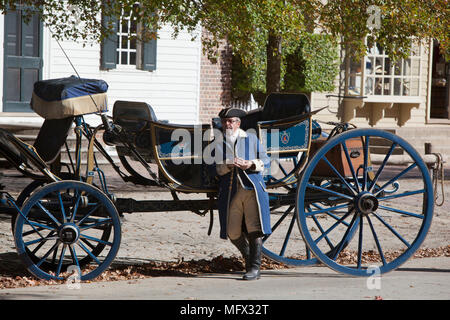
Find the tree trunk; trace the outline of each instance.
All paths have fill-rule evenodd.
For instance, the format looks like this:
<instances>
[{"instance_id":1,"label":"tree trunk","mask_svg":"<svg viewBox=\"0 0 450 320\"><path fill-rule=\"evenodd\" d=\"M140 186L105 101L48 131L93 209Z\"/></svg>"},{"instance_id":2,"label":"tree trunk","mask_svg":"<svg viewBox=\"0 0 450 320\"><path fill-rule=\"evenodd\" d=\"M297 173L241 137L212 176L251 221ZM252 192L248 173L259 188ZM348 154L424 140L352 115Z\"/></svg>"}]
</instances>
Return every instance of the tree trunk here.
<instances>
[{"instance_id":1,"label":"tree trunk","mask_svg":"<svg viewBox=\"0 0 450 320\"><path fill-rule=\"evenodd\" d=\"M267 60L266 83L266 93L267 95L273 92L280 92L281 68L281 62L282 58L281 53L281 44L282 40L281 36L277 35L272 32L269 33L267 48L266 46Z\"/></svg>"}]
</instances>

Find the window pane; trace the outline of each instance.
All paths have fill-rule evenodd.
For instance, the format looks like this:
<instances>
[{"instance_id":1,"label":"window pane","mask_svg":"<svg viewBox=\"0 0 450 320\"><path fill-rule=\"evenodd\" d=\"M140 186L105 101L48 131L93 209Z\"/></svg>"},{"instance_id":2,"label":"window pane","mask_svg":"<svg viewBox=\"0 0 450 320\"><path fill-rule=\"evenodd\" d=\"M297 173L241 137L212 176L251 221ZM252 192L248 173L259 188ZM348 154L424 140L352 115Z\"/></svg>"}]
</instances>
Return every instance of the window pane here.
<instances>
[{"instance_id":1,"label":"window pane","mask_svg":"<svg viewBox=\"0 0 450 320\"><path fill-rule=\"evenodd\" d=\"M8 82L6 90L6 100L9 101L20 101L20 68L7 68L7 73L6 77L8 80Z\"/></svg>"},{"instance_id":2,"label":"window pane","mask_svg":"<svg viewBox=\"0 0 450 320\"><path fill-rule=\"evenodd\" d=\"M133 20L132 22L131 20L131 25L130 30L131 34L136 34L137 29L137 25L135 20Z\"/></svg>"},{"instance_id":3,"label":"window pane","mask_svg":"<svg viewBox=\"0 0 450 320\"><path fill-rule=\"evenodd\" d=\"M372 45L369 49L369 53L372 55L379 55L383 54L383 50L381 46L378 44L374 45Z\"/></svg>"},{"instance_id":4,"label":"window pane","mask_svg":"<svg viewBox=\"0 0 450 320\"><path fill-rule=\"evenodd\" d=\"M394 75L401 75L402 73L402 71L403 59L402 59L398 61L394 64Z\"/></svg>"},{"instance_id":5,"label":"window pane","mask_svg":"<svg viewBox=\"0 0 450 320\"><path fill-rule=\"evenodd\" d=\"M391 62L390 58L385 58L384 61L384 75L391 75Z\"/></svg>"},{"instance_id":6,"label":"window pane","mask_svg":"<svg viewBox=\"0 0 450 320\"><path fill-rule=\"evenodd\" d=\"M383 58L376 58L375 63L375 72L377 75L381 75L382 73L382 64Z\"/></svg>"},{"instance_id":7,"label":"window pane","mask_svg":"<svg viewBox=\"0 0 450 320\"><path fill-rule=\"evenodd\" d=\"M384 78L383 91L383 95L389 95L391 94L391 90L390 86L391 82L389 81L392 79L388 78Z\"/></svg>"},{"instance_id":8,"label":"window pane","mask_svg":"<svg viewBox=\"0 0 450 320\"><path fill-rule=\"evenodd\" d=\"M374 74L374 58L372 57L366 57L366 72L364 72L368 75Z\"/></svg>"},{"instance_id":9,"label":"window pane","mask_svg":"<svg viewBox=\"0 0 450 320\"><path fill-rule=\"evenodd\" d=\"M128 63L127 58L127 52L122 52L121 55L121 64L126 64Z\"/></svg>"},{"instance_id":10,"label":"window pane","mask_svg":"<svg viewBox=\"0 0 450 320\"><path fill-rule=\"evenodd\" d=\"M122 22L122 33L128 33L128 21L127 19L123 19Z\"/></svg>"},{"instance_id":11,"label":"window pane","mask_svg":"<svg viewBox=\"0 0 450 320\"><path fill-rule=\"evenodd\" d=\"M361 92L361 74L362 76L361 69L361 61L359 60L352 59L350 65L350 74L348 86L349 90L349 94L355 95L359 95Z\"/></svg>"},{"instance_id":12,"label":"window pane","mask_svg":"<svg viewBox=\"0 0 450 320\"><path fill-rule=\"evenodd\" d=\"M130 52L130 65L135 65L136 63L136 52Z\"/></svg>"},{"instance_id":13,"label":"window pane","mask_svg":"<svg viewBox=\"0 0 450 320\"><path fill-rule=\"evenodd\" d=\"M370 95L374 94L374 78L371 77L367 77L365 81L365 95Z\"/></svg>"},{"instance_id":14,"label":"window pane","mask_svg":"<svg viewBox=\"0 0 450 320\"><path fill-rule=\"evenodd\" d=\"M404 60L403 69L403 75L406 76L410 76L411 74L411 58L410 60L409 58Z\"/></svg>"},{"instance_id":15,"label":"window pane","mask_svg":"<svg viewBox=\"0 0 450 320\"><path fill-rule=\"evenodd\" d=\"M380 95L382 92L383 79L381 78L375 78L375 94Z\"/></svg>"},{"instance_id":16,"label":"window pane","mask_svg":"<svg viewBox=\"0 0 450 320\"><path fill-rule=\"evenodd\" d=\"M394 81L394 93L392 94L397 95L401 95L401 87L402 79L400 78L395 78Z\"/></svg>"},{"instance_id":17,"label":"window pane","mask_svg":"<svg viewBox=\"0 0 450 320\"><path fill-rule=\"evenodd\" d=\"M121 48L124 49L128 49L128 40L126 35L122 35L121 40L122 43Z\"/></svg>"},{"instance_id":18,"label":"window pane","mask_svg":"<svg viewBox=\"0 0 450 320\"><path fill-rule=\"evenodd\" d=\"M410 80L408 79L403 79L403 96L409 96L410 94Z\"/></svg>"}]
</instances>

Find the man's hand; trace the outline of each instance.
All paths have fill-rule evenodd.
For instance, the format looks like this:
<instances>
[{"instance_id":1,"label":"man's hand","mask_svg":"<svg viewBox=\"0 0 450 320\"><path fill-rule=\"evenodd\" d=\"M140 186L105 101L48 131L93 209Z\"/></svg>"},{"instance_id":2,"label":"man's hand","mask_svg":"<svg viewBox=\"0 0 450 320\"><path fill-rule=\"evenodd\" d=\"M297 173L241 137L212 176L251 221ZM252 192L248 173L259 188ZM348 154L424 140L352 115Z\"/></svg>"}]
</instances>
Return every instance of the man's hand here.
<instances>
[{"instance_id":1,"label":"man's hand","mask_svg":"<svg viewBox=\"0 0 450 320\"><path fill-rule=\"evenodd\" d=\"M243 170L246 170L250 168L254 165L252 161L246 160L239 158L235 158L234 161L234 165L239 168Z\"/></svg>"},{"instance_id":2,"label":"man's hand","mask_svg":"<svg viewBox=\"0 0 450 320\"><path fill-rule=\"evenodd\" d=\"M231 169L235 166L234 162L234 159L226 159L225 163L229 169Z\"/></svg>"}]
</instances>

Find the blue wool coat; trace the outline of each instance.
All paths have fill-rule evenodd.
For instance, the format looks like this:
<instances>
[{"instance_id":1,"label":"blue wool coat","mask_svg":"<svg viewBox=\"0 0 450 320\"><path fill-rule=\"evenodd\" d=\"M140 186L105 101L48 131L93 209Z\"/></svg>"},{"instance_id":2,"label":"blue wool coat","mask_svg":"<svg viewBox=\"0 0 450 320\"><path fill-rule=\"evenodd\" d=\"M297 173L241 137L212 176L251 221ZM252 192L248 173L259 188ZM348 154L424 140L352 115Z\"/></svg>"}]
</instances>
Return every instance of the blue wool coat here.
<instances>
[{"instance_id":1,"label":"blue wool coat","mask_svg":"<svg viewBox=\"0 0 450 320\"><path fill-rule=\"evenodd\" d=\"M227 219L229 206L236 192L238 180L237 173L245 188L256 191L256 197L258 205L260 224L262 227L261 233L266 234L271 234L269 198L261 171L253 171L249 169L245 171L235 167L233 171L234 175L232 182L231 195L230 192L230 185L231 173L229 172L219 176L219 190L218 201L220 228L220 237L227 240ZM246 160L251 160L260 159L265 169L270 166L270 161L265 149L261 144L257 136L251 133L247 133L239 129L239 134L234 149L235 156ZM226 152L233 149L227 141L223 142L222 149L218 151L222 153L222 159L232 159L234 155L230 152Z\"/></svg>"}]
</instances>

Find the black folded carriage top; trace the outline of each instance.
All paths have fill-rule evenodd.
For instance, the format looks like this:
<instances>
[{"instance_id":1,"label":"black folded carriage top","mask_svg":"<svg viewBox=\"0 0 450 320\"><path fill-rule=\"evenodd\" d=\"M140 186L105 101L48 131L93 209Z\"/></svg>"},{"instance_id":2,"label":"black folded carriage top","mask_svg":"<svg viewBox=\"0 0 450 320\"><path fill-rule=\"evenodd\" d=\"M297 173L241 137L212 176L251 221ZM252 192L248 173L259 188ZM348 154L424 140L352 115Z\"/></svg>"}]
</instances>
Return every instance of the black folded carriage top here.
<instances>
[{"instance_id":1,"label":"black folded carriage top","mask_svg":"<svg viewBox=\"0 0 450 320\"><path fill-rule=\"evenodd\" d=\"M81 79L75 76L71 77L37 81L34 86L31 103L30 103L33 110L45 119L61 119L74 116L107 111L107 98L106 94L108 87L107 83L103 80L89 79Z\"/></svg>"},{"instance_id":2,"label":"black folded carriage top","mask_svg":"<svg viewBox=\"0 0 450 320\"><path fill-rule=\"evenodd\" d=\"M241 129L246 130L252 128L256 129L257 122L264 121L279 120L295 116L307 114L311 112L310 102L307 96L301 93L297 94L275 93L270 93L266 99L263 107L249 112L241 121Z\"/></svg>"}]
</instances>

